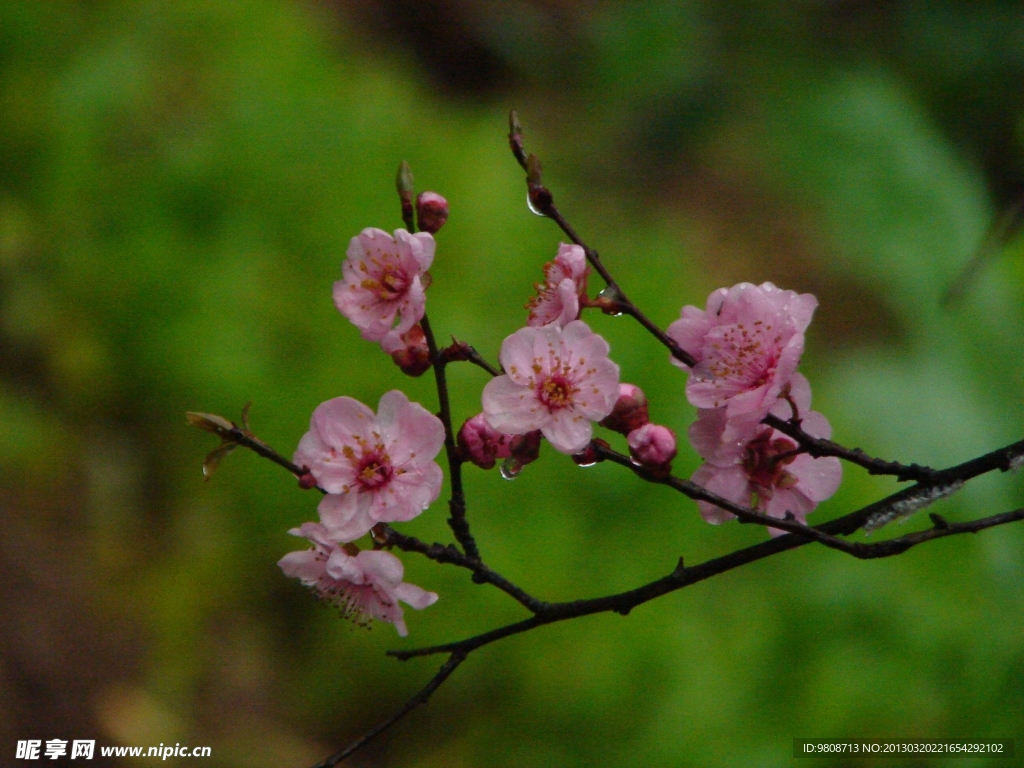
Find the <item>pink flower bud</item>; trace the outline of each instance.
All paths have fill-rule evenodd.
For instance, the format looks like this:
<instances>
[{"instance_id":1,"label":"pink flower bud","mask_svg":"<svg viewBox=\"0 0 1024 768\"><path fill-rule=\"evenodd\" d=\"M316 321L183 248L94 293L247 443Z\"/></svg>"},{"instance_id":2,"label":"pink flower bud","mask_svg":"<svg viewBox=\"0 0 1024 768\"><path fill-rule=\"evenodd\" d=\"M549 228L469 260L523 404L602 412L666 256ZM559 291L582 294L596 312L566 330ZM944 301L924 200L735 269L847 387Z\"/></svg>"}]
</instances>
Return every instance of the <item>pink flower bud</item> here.
<instances>
[{"instance_id":1,"label":"pink flower bud","mask_svg":"<svg viewBox=\"0 0 1024 768\"><path fill-rule=\"evenodd\" d=\"M308 490L314 488L318 485L316 479L309 471L307 471L298 478L298 483L301 489Z\"/></svg>"},{"instance_id":2,"label":"pink flower bud","mask_svg":"<svg viewBox=\"0 0 1024 768\"><path fill-rule=\"evenodd\" d=\"M646 397L640 388L632 384L620 383L619 388L619 395L611 414L600 422L601 426L626 435L646 425L649 421Z\"/></svg>"},{"instance_id":3,"label":"pink flower bud","mask_svg":"<svg viewBox=\"0 0 1024 768\"><path fill-rule=\"evenodd\" d=\"M536 430L523 434L513 436L510 442L510 455L503 463L500 470L502 475L505 479L512 479L519 475L524 467L538 458L542 437L542 430Z\"/></svg>"},{"instance_id":4,"label":"pink flower bud","mask_svg":"<svg viewBox=\"0 0 1024 768\"><path fill-rule=\"evenodd\" d=\"M391 355L394 362L406 374L413 377L418 377L431 367L429 348L423 331L418 323L407 332L399 336L396 331L392 331L380 341L382 348Z\"/></svg>"},{"instance_id":5,"label":"pink flower bud","mask_svg":"<svg viewBox=\"0 0 1024 768\"><path fill-rule=\"evenodd\" d=\"M541 430L536 430L523 434L514 436L510 443L510 453L512 458L516 459L521 466L531 463L539 458L539 453L542 436Z\"/></svg>"},{"instance_id":6,"label":"pink flower bud","mask_svg":"<svg viewBox=\"0 0 1024 768\"><path fill-rule=\"evenodd\" d=\"M511 444L515 436L499 432L488 425L482 413L464 422L456 438L463 459L485 469L493 468L497 459L505 459L511 455Z\"/></svg>"},{"instance_id":7,"label":"pink flower bud","mask_svg":"<svg viewBox=\"0 0 1024 768\"><path fill-rule=\"evenodd\" d=\"M672 430L663 426L649 423L629 433L627 440L633 460L637 463L646 467L667 469L677 453L676 438Z\"/></svg>"},{"instance_id":8,"label":"pink flower bud","mask_svg":"<svg viewBox=\"0 0 1024 768\"><path fill-rule=\"evenodd\" d=\"M449 214L448 203L445 198L434 192L427 191L419 194L416 201L417 218L419 230L433 234L441 229L447 221Z\"/></svg>"}]
</instances>

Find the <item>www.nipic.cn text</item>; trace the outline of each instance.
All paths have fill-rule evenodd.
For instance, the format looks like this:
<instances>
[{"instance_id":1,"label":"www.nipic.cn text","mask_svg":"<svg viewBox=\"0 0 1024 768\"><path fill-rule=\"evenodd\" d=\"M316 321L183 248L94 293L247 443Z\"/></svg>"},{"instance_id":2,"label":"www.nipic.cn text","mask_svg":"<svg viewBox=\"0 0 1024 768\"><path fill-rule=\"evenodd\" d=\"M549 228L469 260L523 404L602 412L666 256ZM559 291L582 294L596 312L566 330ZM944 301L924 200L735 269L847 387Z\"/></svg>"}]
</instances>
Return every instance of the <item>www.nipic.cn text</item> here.
<instances>
[{"instance_id":1,"label":"www.nipic.cn text","mask_svg":"<svg viewBox=\"0 0 1024 768\"><path fill-rule=\"evenodd\" d=\"M18 740L16 750L15 759L30 760L66 758L72 760L79 759L92 760L97 753L102 757L150 757L165 760L171 757L211 757L211 746L188 747L180 744L143 747L115 746L100 746L97 751L95 740L80 740L50 739L48 740Z\"/></svg>"}]
</instances>

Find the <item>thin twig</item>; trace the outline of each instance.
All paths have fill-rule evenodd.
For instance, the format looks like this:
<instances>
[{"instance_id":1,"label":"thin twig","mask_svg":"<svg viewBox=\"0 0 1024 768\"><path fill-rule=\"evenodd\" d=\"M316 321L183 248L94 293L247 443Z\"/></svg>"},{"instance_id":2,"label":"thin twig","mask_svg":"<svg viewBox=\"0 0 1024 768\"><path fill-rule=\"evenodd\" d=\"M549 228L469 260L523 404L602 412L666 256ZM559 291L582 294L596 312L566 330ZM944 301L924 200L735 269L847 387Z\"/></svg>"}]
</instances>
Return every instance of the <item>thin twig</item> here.
<instances>
[{"instance_id":1,"label":"thin twig","mask_svg":"<svg viewBox=\"0 0 1024 768\"><path fill-rule=\"evenodd\" d=\"M480 560L480 554L466 517L466 506L461 472L462 458L457 447L452 423L446 374L447 360L439 352L427 315L424 313L421 324L427 343L435 375L439 401L439 417L444 425L446 454L449 466L449 476L451 491L449 506L451 516L447 521L466 555L473 559Z\"/></svg>"},{"instance_id":2,"label":"thin twig","mask_svg":"<svg viewBox=\"0 0 1024 768\"><path fill-rule=\"evenodd\" d=\"M436 562L452 564L473 571L475 582L491 584L512 597L533 613L540 613L548 608L549 604L534 597L477 559L472 559L458 550L454 545L428 544L417 538L400 533L387 526L382 526L381 539L384 546L394 546L404 551L419 553Z\"/></svg>"},{"instance_id":3,"label":"thin twig","mask_svg":"<svg viewBox=\"0 0 1024 768\"><path fill-rule=\"evenodd\" d=\"M528 192L534 208L543 215L553 220L570 240L584 250L587 260L605 282L618 310L633 317L668 349L672 356L689 366L694 366L696 362L695 358L684 350L645 315L634 303L630 301L602 262L597 251L586 244L556 206L551 191L538 182L528 180ZM529 161L523 149L521 129L514 112L510 116L510 128L509 141L514 155L522 167L530 174Z\"/></svg>"},{"instance_id":4,"label":"thin twig","mask_svg":"<svg viewBox=\"0 0 1024 768\"><path fill-rule=\"evenodd\" d=\"M341 751L329 757L317 764L314 768L332 768L363 747L383 732L391 727L419 705L425 704L433 693L455 670L465 659L468 654L456 650L441 667L435 676L429 681L427 685L406 702L396 713L375 727Z\"/></svg>"},{"instance_id":5,"label":"thin twig","mask_svg":"<svg viewBox=\"0 0 1024 768\"><path fill-rule=\"evenodd\" d=\"M830 456L839 458L866 468L869 474L878 475L891 475L901 482L912 480L920 482L928 482L934 480L937 471L929 467L916 464L905 465L898 462L884 460L872 457L859 448L849 449L828 439L814 437L804 431L798 423L769 414L761 422L794 439L805 452L815 458Z\"/></svg>"},{"instance_id":6,"label":"thin twig","mask_svg":"<svg viewBox=\"0 0 1024 768\"><path fill-rule=\"evenodd\" d=\"M816 529L794 519L781 519L772 517L753 509L732 502L690 481L676 477L663 471L653 470L633 462L629 457L615 451L609 447L595 441L590 446L599 456L629 469L646 481L669 486L692 499L710 503L733 514L743 523L756 524L812 539L828 547L852 554L851 546L849 542Z\"/></svg>"}]
</instances>

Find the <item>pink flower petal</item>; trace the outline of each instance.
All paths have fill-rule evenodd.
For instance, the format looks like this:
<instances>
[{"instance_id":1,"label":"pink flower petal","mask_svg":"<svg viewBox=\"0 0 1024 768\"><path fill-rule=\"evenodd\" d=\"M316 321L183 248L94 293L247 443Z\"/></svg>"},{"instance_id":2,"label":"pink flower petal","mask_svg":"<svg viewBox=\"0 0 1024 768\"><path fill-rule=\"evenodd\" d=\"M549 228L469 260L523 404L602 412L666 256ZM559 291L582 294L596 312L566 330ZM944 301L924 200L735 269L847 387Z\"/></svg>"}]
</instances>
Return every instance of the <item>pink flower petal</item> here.
<instances>
[{"instance_id":1,"label":"pink flower petal","mask_svg":"<svg viewBox=\"0 0 1024 768\"><path fill-rule=\"evenodd\" d=\"M337 494L331 493L324 495L318 506L319 515L332 540L339 543L352 542L366 535L377 521L368 514L369 497L364 494L360 505L360 494L355 492Z\"/></svg>"},{"instance_id":2,"label":"pink flower petal","mask_svg":"<svg viewBox=\"0 0 1024 768\"><path fill-rule=\"evenodd\" d=\"M286 576L299 579L308 584L316 583L323 569L323 564L321 560L313 550L306 550L288 553L277 562Z\"/></svg>"},{"instance_id":3,"label":"pink flower petal","mask_svg":"<svg viewBox=\"0 0 1024 768\"><path fill-rule=\"evenodd\" d=\"M691 481L722 498L742 506L749 507L751 496L750 485L744 472L740 466L720 467L705 463L691 476ZM735 518L733 514L709 502L698 501L697 505L701 515L706 522L717 525Z\"/></svg>"},{"instance_id":4,"label":"pink flower petal","mask_svg":"<svg viewBox=\"0 0 1024 768\"><path fill-rule=\"evenodd\" d=\"M548 412L536 398L531 388L522 386L514 382L509 375L492 378L485 386L482 396L482 404L487 423L494 429L500 432L512 434L521 434L537 429L539 424L546 424L550 418Z\"/></svg>"},{"instance_id":5,"label":"pink flower petal","mask_svg":"<svg viewBox=\"0 0 1024 768\"><path fill-rule=\"evenodd\" d=\"M416 609L421 610L437 602L438 596L436 593L427 591L415 585L406 583L402 583L395 588L394 593L398 599Z\"/></svg>"},{"instance_id":6,"label":"pink flower petal","mask_svg":"<svg viewBox=\"0 0 1024 768\"><path fill-rule=\"evenodd\" d=\"M589 443L592 437L593 430L591 421L583 416L567 409L553 413L549 424L540 428L544 436L556 450L570 455L582 451Z\"/></svg>"}]
</instances>

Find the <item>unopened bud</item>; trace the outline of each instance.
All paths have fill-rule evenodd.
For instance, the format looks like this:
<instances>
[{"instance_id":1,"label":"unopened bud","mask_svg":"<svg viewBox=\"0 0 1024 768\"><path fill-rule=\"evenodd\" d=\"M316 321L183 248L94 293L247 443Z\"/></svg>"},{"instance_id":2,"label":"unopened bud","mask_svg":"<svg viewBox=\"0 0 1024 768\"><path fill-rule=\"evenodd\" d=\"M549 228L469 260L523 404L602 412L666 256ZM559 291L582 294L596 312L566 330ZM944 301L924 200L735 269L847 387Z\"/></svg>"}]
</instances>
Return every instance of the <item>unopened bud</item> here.
<instances>
[{"instance_id":1,"label":"unopened bud","mask_svg":"<svg viewBox=\"0 0 1024 768\"><path fill-rule=\"evenodd\" d=\"M449 213L448 203L444 197L434 192L427 191L419 194L416 200L417 221L419 230L433 234L442 228L448 219Z\"/></svg>"},{"instance_id":2,"label":"unopened bud","mask_svg":"<svg viewBox=\"0 0 1024 768\"><path fill-rule=\"evenodd\" d=\"M627 439L631 456L636 463L642 466L667 470L672 460L677 455L676 437L672 430L663 426L649 423L629 433Z\"/></svg>"},{"instance_id":3,"label":"unopened bud","mask_svg":"<svg viewBox=\"0 0 1024 768\"><path fill-rule=\"evenodd\" d=\"M517 160L520 164L525 166L526 162L526 158L523 146L522 130L517 112L512 110L509 116L509 144L512 151Z\"/></svg>"},{"instance_id":4,"label":"unopened bud","mask_svg":"<svg viewBox=\"0 0 1024 768\"><path fill-rule=\"evenodd\" d=\"M414 180L412 172L408 163L403 160L399 167L396 178L396 189L400 198L403 221L410 232L414 230L413 208Z\"/></svg>"},{"instance_id":5,"label":"unopened bud","mask_svg":"<svg viewBox=\"0 0 1024 768\"><path fill-rule=\"evenodd\" d=\"M511 480L518 476L524 467L538 458L542 436L540 429L525 434L513 436L510 446L510 456L503 461L500 469L501 475L506 479Z\"/></svg>"},{"instance_id":6,"label":"unopened bud","mask_svg":"<svg viewBox=\"0 0 1024 768\"><path fill-rule=\"evenodd\" d=\"M414 178L410 166L407 161L403 160L400 164L396 177L396 189L400 197L404 200L411 200L414 193Z\"/></svg>"},{"instance_id":7,"label":"unopened bud","mask_svg":"<svg viewBox=\"0 0 1024 768\"><path fill-rule=\"evenodd\" d=\"M317 482L315 477L309 472L307 471L298 478L299 487L305 490L309 490L317 486Z\"/></svg>"},{"instance_id":8,"label":"unopened bud","mask_svg":"<svg viewBox=\"0 0 1024 768\"><path fill-rule=\"evenodd\" d=\"M640 387L626 383L619 383L619 396L611 413L606 418L599 422L601 426L626 435L649 423L647 400Z\"/></svg>"},{"instance_id":9,"label":"unopened bud","mask_svg":"<svg viewBox=\"0 0 1024 768\"><path fill-rule=\"evenodd\" d=\"M467 342L456 340L453 335L452 340L452 345L441 350L443 358L446 362L466 361L471 359L475 351Z\"/></svg>"},{"instance_id":10,"label":"unopened bud","mask_svg":"<svg viewBox=\"0 0 1024 768\"><path fill-rule=\"evenodd\" d=\"M510 454L514 458L523 466L537 460L539 453L542 437L540 430L533 431L520 435L515 435L510 444Z\"/></svg>"},{"instance_id":11,"label":"unopened bud","mask_svg":"<svg viewBox=\"0 0 1024 768\"><path fill-rule=\"evenodd\" d=\"M463 424L457 436L457 442L463 459L484 469L490 469L494 467L497 459L504 459L511 456L511 443L516 436L499 432L491 427L487 423L483 414L479 414Z\"/></svg>"},{"instance_id":12,"label":"unopened bud","mask_svg":"<svg viewBox=\"0 0 1024 768\"><path fill-rule=\"evenodd\" d=\"M607 441L596 437L584 450L571 456L573 462L582 467L588 467L605 460L604 456L598 451L595 445L605 448L611 448Z\"/></svg>"},{"instance_id":13,"label":"unopened bud","mask_svg":"<svg viewBox=\"0 0 1024 768\"><path fill-rule=\"evenodd\" d=\"M388 333L380 343L385 352L390 354L395 364L406 374L413 377L418 377L431 367L431 362L429 349L423 329L417 324L404 334L400 336L394 331Z\"/></svg>"}]
</instances>

